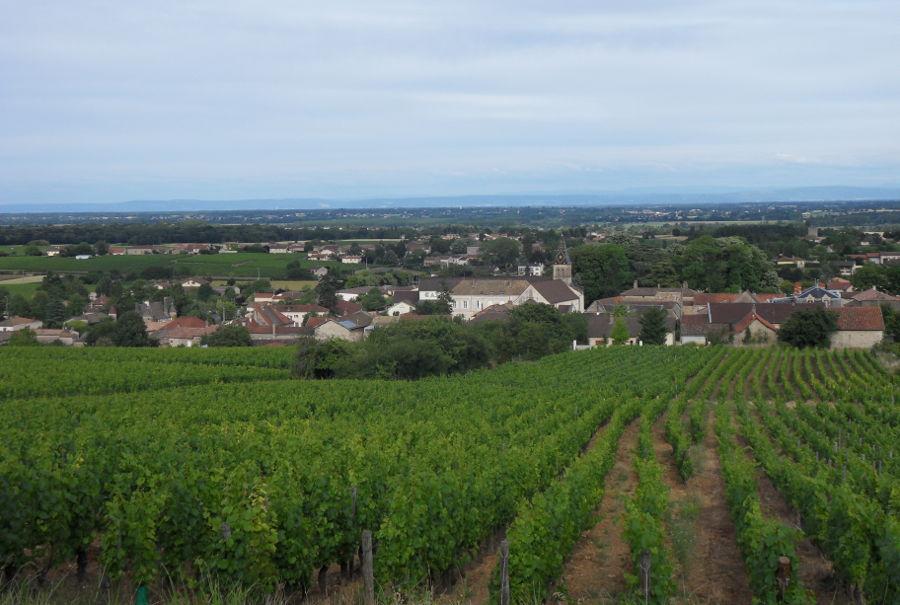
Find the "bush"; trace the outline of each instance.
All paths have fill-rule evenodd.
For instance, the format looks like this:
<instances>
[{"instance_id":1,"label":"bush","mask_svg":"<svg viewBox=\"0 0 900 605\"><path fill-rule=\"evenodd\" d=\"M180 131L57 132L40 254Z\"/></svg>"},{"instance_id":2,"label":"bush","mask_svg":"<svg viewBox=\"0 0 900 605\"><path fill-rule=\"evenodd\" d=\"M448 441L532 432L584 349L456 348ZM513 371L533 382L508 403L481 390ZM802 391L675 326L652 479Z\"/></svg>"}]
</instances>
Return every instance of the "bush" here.
<instances>
[{"instance_id":1,"label":"bush","mask_svg":"<svg viewBox=\"0 0 900 605\"><path fill-rule=\"evenodd\" d=\"M252 346L252 340L249 332L245 327L238 325L221 326L216 332L203 336L201 340L201 344L214 347L225 347Z\"/></svg>"},{"instance_id":2,"label":"bush","mask_svg":"<svg viewBox=\"0 0 900 605\"><path fill-rule=\"evenodd\" d=\"M778 335L779 340L798 348L816 347L825 348L829 347L831 334L837 330L836 316L834 312L819 308L800 310L792 314L779 330Z\"/></svg>"}]
</instances>

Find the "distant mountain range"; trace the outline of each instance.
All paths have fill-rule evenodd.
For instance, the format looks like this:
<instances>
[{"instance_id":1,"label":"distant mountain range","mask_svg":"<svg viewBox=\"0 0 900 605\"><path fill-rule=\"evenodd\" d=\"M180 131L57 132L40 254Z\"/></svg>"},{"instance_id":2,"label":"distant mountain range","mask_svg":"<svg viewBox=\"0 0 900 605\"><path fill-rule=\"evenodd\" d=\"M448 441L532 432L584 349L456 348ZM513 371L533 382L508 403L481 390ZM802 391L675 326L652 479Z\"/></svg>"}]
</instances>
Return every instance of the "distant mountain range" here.
<instances>
[{"instance_id":1,"label":"distant mountain range","mask_svg":"<svg viewBox=\"0 0 900 605\"><path fill-rule=\"evenodd\" d=\"M0 203L0 213L121 213L164 212L315 209L364 209L461 207L573 206L659 204L673 205L784 202L807 202L900 200L900 187L869 187L822 186L811 187L708 191L701 192L646 190L634 189L621 191L584 194L523 194L401 197L391 198L343 199L309 198L211 200L180 199L162 200L139 200L111 203Z\"/></svg>"}]
</instances>

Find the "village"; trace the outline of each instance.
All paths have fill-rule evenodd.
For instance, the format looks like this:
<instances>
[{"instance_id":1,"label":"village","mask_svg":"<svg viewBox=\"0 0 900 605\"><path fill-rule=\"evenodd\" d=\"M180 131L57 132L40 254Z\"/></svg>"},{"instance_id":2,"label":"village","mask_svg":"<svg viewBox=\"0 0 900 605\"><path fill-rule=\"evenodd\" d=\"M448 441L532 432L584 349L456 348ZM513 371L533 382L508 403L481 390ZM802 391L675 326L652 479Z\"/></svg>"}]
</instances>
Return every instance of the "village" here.
<instances>
[{"instance_id":1,"label":"village","mask_svg":"<svg viewBox=\"0 0 900 605\"><path fill-rule=\"evenodd\" d=\"M24 330L35 343L74 346L112 343L89 335L91 327L115 321L124 311L133 311L142 321L151 345L189 348L216 343L215 333L226 328L240 335L240 344L267 345L293 344L302 339L361 341L380 328L439 315L468 322L504 321L512 308L534 302L583 316L587 330L571 345L577 349L616 344L642 345L642 318L652 310L665 319L664 345L702 345L767 346L777 342L780 328L799 310L821 308L834 312L836 327L829 340L832 348L872 348L886 339L886 312L900 311L900 297L873 286L854 288L854 274L900 265L900 253L885 233L864 232L855 250L865 250L875 242L876 252L837 254L831 244L839 238L811 227L800 240L809 248L830 250L828 261L811 254L808 258L780 253L768 260L768 288L717 291L688 284L649 285L647 277L634 279L628 288L610 282L585 286L587 279L577 271L588 263L573 262L567 242L583 249L614 246L619 239L600 230L581 230L578 239L525 231L453 233L400 241L346 242L181 243L149 246L87 245L47 245L26 253L88 261L98 256L147 257L247 254L274 255L287 259L288 275L307 279L302 289L278 288L266 279L247 281L197 276L139 280L113 291L81 289L87 296L79 312L52 319L19 313L7 294L0 329L0 344L14 342ZM659 234L658 241L680 245L687 237ZM70 296L62 305L72 312L78 306ZM586 291L603 295L586 297Z\"/></svg>"}]
</instances>

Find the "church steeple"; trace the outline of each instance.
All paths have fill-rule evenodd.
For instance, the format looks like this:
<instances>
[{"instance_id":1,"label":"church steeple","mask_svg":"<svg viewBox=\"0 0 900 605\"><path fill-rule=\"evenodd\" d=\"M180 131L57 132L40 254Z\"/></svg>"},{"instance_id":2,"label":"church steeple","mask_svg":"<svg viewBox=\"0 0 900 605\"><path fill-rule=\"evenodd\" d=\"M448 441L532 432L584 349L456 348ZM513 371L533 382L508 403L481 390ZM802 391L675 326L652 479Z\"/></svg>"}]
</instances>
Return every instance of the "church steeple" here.
<instances>
[{"instance_id":1,"label":"church steeple","mask_svg":"<svg viewBox=\"0 0 900 605\"><path fill-rule=\"evenodd\" d=\"M572 269L570 257L563 238L562 237L554 259L553 270L553 279L563 281L570 286L572 282Z\"/></svg>"}]
</instances>

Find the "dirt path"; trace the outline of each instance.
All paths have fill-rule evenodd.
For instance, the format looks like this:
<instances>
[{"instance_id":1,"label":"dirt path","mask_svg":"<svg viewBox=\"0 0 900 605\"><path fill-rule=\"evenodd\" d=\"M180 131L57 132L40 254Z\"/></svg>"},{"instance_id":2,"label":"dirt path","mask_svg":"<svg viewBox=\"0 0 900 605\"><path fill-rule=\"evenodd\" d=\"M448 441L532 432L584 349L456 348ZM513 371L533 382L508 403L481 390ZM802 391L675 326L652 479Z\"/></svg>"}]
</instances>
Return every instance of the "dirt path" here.
<instances>
[{"instance_id":1,"label":"dirt path","mask_svg":"<svg viewBox=\"0 0 900 605\"><path fill-rule=\"evenodd\" d=\"M462 603L469 605L485 605L489 602L490 594L490 582L497 562L499 546L506 530L499 530L482 546L478 555L459 572L459 577L447 591L436 596L435 603L439 605L448 605ZM581 455L593 449L597 441L604 433L608 425L608 418L596 430L587 444L582 448Z\"/></svg>"},{"instance_id":2,"label":"dirt path","mask_svg":"<svg viewBox=\"0 0 900 605\"><path fill-rule=\"evenodd\" d=\"M594 516L598 523L583 533L567 562L556 591L566 597L559 600L571 603L614 603L616 595L624 591L626 587L624 574L629 568L630 549L624 540L622 519L625 499L633 493L637 481L633 466L636 449L639 423L635 421L626 428L620 439L615 462L606 479L604 496Z\"/></svg>"},{"instance_id":3,"label":"dirt path","mask_svg":"<svg viewBox=\"0 0 900 605\"><path fill-rule=\"evenodd\" d=\"M679 594L676 603L751 603L752 595L744 563L737 545L735 531L725 499L725 489L716 452L713 425L713 411L709 410L702 450L697 461L694 475L684 484L680 482L670 446L664 439L663 420L658 421L654 427L654 443L657 459L665 468L664 480L669 487L672 512L669 528L679 572L676 578Z\"/></svg>"}]
</instances>

